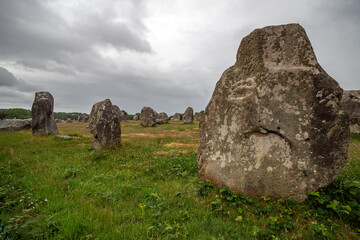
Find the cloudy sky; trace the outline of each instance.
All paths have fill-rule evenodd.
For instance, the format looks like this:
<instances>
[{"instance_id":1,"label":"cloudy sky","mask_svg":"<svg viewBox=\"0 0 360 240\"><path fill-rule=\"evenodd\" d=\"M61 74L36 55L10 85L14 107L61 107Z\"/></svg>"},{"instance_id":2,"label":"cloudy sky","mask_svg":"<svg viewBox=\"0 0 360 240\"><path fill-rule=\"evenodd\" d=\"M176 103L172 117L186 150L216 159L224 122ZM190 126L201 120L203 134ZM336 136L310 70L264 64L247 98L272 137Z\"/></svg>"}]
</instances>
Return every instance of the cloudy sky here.
<instances>
[{"instance_id":1,"label":"cloudy sky","mask_svg":"<svg viewBox=\"0 0 360 240\"><path fill-rule=\"evenodd\" d=\"M158 112L164 111L171 115L176 112L184 112L187 106L191 106L197 111L203 110L209 101L216 83L225 69L234 64L236 54L240 41L253 30L264 26L291 23L300 23L305 29L311 41L319 62L328 74L338 81L343 89L360 89L360 0L308 0L304 1L292 0L261 1L217 0L40 0L0 0L0 108L22 107L30 109L36 91L49 91L55 98L55 111L76 111L89 113L93 104L106 98L110 98L112 102L130 113L140 112L142 106L151 106Z\"/></svg>"}]
</instances>

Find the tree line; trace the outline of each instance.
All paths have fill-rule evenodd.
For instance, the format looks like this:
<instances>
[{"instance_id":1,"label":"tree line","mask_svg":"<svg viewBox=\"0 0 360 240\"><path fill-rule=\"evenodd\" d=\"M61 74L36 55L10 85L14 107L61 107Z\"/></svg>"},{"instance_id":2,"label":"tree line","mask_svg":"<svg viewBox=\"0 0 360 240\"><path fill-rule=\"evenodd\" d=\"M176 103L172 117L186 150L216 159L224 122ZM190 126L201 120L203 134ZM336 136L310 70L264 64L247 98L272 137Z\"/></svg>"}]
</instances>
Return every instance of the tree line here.
<instances>
[{"instance_id":1,"label":"tree line","mask_svg":"<svg viewBox=\"0 0 360 240\"><path fill-rule=\"evenodd\" d=\"M20 119L26 119L31 118L31 110L20 108L13 108L9 109L0 109L0 119L15 119L13 118ZM63 112L54 112L54 117L55 119L66 120L69 118L72 120L77 120L79 116L83 119L85 116L89 118L89 115L85 113L73 112L69 113Z\"/></svg>"}]
</instances>

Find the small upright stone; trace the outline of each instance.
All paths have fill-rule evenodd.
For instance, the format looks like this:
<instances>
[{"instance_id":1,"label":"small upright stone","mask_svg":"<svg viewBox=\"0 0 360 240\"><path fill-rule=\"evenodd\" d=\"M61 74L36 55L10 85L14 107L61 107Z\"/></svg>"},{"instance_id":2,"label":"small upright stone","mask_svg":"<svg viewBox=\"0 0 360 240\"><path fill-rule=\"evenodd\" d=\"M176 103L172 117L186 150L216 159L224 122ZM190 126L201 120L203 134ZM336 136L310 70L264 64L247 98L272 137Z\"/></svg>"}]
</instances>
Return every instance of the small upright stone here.
<instances>
[{"instance_id":1,"label":"small upright stone","mask_svg":"<svg viewBox=\"0 0 360 240\"><path fill-rule=\"evenodd\" d=\"M175 113L173 117L172 116L172 121L175 121L176 122L181 120L181 116L180 113Z\"/></svg>"},{"instance_id":2,"label":"small upright stone","mask_svg":"<svg viewBox=\"0 0 360 240\"><path fill-rule=\"evenodd\" d=\"M110 147L116 144L120 143L121 139L120 112L119 114L120 110L116 105L112 105L111 101L108 99L97 103L93 105L90 115L90 123L89 125L90 131L93 135L93 139L92 144L93 149L98 150Z\"/></svg>"},{"instance_id":3,"label":"small upright stone","mask_svg":"<svg viewBox=\"0 0 360 240\"><path fill-rule=\"evenodd\" d=\"M198 150L198 161L199 175L217 185L228 188L238 193L254 196L269 196L277 198L286 198L301 201L305 199L309 191L316 191L334 181L345 164L347 157L350 131L348 117L340 105L343 91L335 80L330 77L318 63L310 42L303 28L298 24L271 26L254 30L251 34L242 39L237 55L235 65L225 71L216 85L214 92L200 123L200 138Z\"/></svg>"},{"instance_id":4,"label":"small upright stone","mask_svg":"<svg viewBox=\"0 0 360 240\"><path fill-rule=\"evenodd\" d=\"M183 115L183 120L185 124L192 124L193 122L193 109L190 107L188 107Z\"/></svg>"},{"instance_id":5,"label":"small upright stone","mask_svg":"<svg viewBox=\"0 0 360 240\"><path fill-rule=\"evenodd\" d=\"M140 123L142 126L149 127L154 127L156 124L156 120L157 114L152 108L148 107L143 107L141 111L140 118Z\"/></svg>"},{"instance_id":6,"label":"small upright stone","mask_svg":"<svg viewBox=\"0 0 360 240\"><path fill-rule=\"evenodd\" d=\"M135 114L133 117L134 122L135 121L138 121L139 119L138 115Z\"/></svg>"},{"instance_id":7,"label":"small upright stone","mask_svg":"<svg viewBox=\"0 0 360 240\"><path fill-rule=\"evenodd\" d=\"M89 121L89 117L88 116L84 116L83 118L83 122L86 123Z\"/></svg>"},{"instance_id":8,"label":"small upright stone","mask_svg":"<svg viewBox=\"0 0 360 240\"><path fill-rule=\"evenodd\" d=\"M353 133L360 133L360 90L352 90L350 91L344 91L343 94L342 102L341 104L343 109L347 112L349 116L350 128L350 132Z\"/></svg>"},{"instance_id":9,"label":"small upright stone","mask_svg":"<svg viewBox=\"0 0 360 240\"><path fill-rule=\"evenodd\" d=\"M194 119L196 121L200 121L202 117L202 114L198 112L195 112Z\"/></svg>"},{"instance_id":10,"label":"small upright stone","mask_svg":"<svg viewBox=\"0 0 360 240\"><path fill-rule=\"evenodd\" d=\"M79 114L77 121L80 122L81 122L81 116Z\"/></svg>"},{"instance_id":11,"label":"small upright stone","mask_svg":"<svg viewBox=\"0 0 360 240\"><path fill-rule=\"evenodd\" d=\"M121 122L127 122L127 118L128 114L125 110L121 110Z\"/></svg>"},{"instance_id":12,"label":"small upright stone","mask_svg":"<svg viewBox=\"0 0 360 240\"><path fill-rule=\"evenodd\" d=\"M162 112L157 115L156 123L159 124L163 124L168 123L168 115L164 112Z\"/></svg>"},{"instance_id":13,"label":"small upright stone","mask_svg":"<svg viewBox=\"0 0 360 240\"><path fill-rule=\"evenodd\" d=\"M34 101L32 107L32 123L31 123L33 135L45 135L59 132L54 118L53 112L54 104L54 99L52 95L48 92L36 92Z\"/></svg>"},{"instance_id":14,"label":"small upright stone","mask_svg":"<svg viewBox=\"0 0 360 240\"><path fill-rule=\"evenodd\" d=\"M72 119L71 118L67 118L66 123L72 123Z\"/></svg>"}]
</instances>

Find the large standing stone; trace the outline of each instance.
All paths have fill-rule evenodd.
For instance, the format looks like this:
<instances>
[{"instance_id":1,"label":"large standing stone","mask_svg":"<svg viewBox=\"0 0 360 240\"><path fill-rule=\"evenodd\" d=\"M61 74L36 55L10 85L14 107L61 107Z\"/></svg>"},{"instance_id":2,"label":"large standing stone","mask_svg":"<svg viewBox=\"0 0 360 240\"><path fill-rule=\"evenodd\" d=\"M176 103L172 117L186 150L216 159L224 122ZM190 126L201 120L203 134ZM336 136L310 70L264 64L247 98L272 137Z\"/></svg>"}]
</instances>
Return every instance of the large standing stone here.
<instances>
[{"instance_id":1,"label":"large standing stone","mask_svg":"<svg viewBox=\"0 0 360 240\"><path fill-rule=\"evenodd\" d=\"M59 132L54 118L53 112L54 104L54 99L52 95L48 92L36 92L34 101L32 107L32 131L33 135L44 135Z\"/></svg>"},{"instance_id":2,"label":"large standing stone","mask_svg":"<svg viewBox=\"0 0 360 240\"><path fill-rule=\"evenodd\" d=\"M148 127L152 127L156 125L156 120L157 114L152 108L148 107L143 107L141 111L140 118L140 124L143 126Z\"/></svg>"},{"instance_id":3,"label":"large standing stone","mask_svg":"<svg viewBox=\"0 0 360 240\"><path fill-rule=\"evenodd\" d=\"M344 110L349 114L350 126L350 132L353 133L360 133L360 90L354 90L350 91L344 91L343 93L342 104L341 104Z\"/></svg>"},{"instance_id":4,"label":"large standing stone","mask_svg":"<svg viewBox=\"0 0 360 240\"><path fill-rule=\"evenodd\" d=\"M301 201L307 197L307 193L327 185L337 177L346 161L349 138L348 116L340 107L342 91L337 82L330 77L321 67L317 61L310 42L303 28L297 24L273 26L255 30L241 41L235 65L225 71L218 82L200 125L200 139L198 151L198 166L200 176L220 186L224 186L236 192L256 196L267 196L288 198Z\"/></svg>"},{"instance_id":5,"label":"large standing stone","mask_svg":"<svg viewBox=\"0 0 360 240\"><path fill-rule=\"evenodd\" d=\"M0 120L0 132L5 131L17 131L21 130L30 129L31 127L31 125L32 119L3 119L5 120Z\"/></svg>"},{"instance_id":6,"label":"large standing stone","mask_svg":"<svg viewBox=\"0 0 360 240\"><path fill-rule=\"evenodd\" d=\"M176 122L181 120L181 116L180 113L175 113L173 117L172 116L172 121L176 121Z\"/></svg>"},{"instance_id":7,"label":"large standing stone","mask_svg":"<svg viewBox=\"0 0 360 240\"><path fill-rule=\"evenodd\" d=\"M192 124L193 122L194 117L193 116L193 109L190 107L188 107L184 113L183 116L183 120L185 124Z\"/></svg>"},{"instance_id":8,"label":"large standing stone","mask_svg":"<svg viewBox=\"0 0 360 240\"><path fill-rule=\"evenodd\" d=\"M120 109L116 105L112 105L111 101L108 99L97 103L93 105L90 115L90 123L89 125L90 131L93 135L92 147L96 150L110 147L121 142L121 137L120 114Z\"/></svg>"},{"instance_id":9,"label":"large standing stone","mask_svg":"<svg viewBox=\"0 0 360 240\"><path fill-rule=\"evenodd\" d=\"M168 123L169 119L168 121L168 115L164 112L162 112L158 114L156 119L156 123L159 124L163 124Z\"/></svg>"}]
</instances>

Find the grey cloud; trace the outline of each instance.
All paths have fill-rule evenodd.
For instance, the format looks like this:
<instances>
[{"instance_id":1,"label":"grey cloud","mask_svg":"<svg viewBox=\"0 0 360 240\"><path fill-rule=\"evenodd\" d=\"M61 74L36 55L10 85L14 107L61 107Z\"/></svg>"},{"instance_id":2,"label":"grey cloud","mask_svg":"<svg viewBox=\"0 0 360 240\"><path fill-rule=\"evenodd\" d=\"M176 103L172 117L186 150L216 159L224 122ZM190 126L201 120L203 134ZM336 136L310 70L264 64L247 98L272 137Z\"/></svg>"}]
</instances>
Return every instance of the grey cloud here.
<instances>
[{"instance_id":1,"label":"grey cloud","mask_svg":"<svg viewBox=\"0 0 360 240\"><path fill-rule=\"evenodd\" d=\"M170 114L177 112L184 112L187 106L192 106L195 111L203 110L208 102L216 83L225 69L234 64L237 49L242 38L254 29L265 25L298 22L304 26L314 47L320 63L344 88L359 88L359 82L355 78L360 74L357 59L359 54L360 10L358 1L349 0L340 2L328 0L291 2L285 0L276 2L250 1L211 1L205 5L196 1L175 1L157 0L153 1L131 0L81 1L85 8L74 7L73 1L67 3L71 9L62 9L61 1L48 1L32 0L20 1L0 0L0 63L6 68L13 70L15 81L0 80L0 104L10 105L17 103L21 105L31 104L35 91L45 90L51 92L55 99L55 111L76 111L89 112L95 102L108 98L115 104L131 113L139 112L144 105L150 106L159 112L164 111ZM163 24L172 29L151 29L151 24L167 20L173 24ZM61 14L65 11L77 12L75 18L70 20ZM170 40L162 45L157 43L163 37ZM189 15L176 15L181 11L194 13ZM188 23L179 27L176 23ZM154 36L154 32L164 36Z\"/></svg>"},{"instance_id":2,"label":"grey cloud","mask_svg":"<svg viewBox=\"0 0 360 240\"><path fill-rule=\"evenodd\" d=\"M33 91L37 88L36 87L20 79L18 79L10 72L7 69L0 66L0 87L6 87L7 89L11 89L14 91L19 91L25 93ZM7 90L6 94L9 95L8 90Z\"/></svg>"},{"instance_id":3,"label":"grey cloud","mask_svg":"<svg viewBox=\"0 0 360 240\"><path fill-rule=\"evenodd\" d=\"M18 79L15 78L13 74L8 71L7 69L0 67L0 86L13 86L18 85L19 82Z\"/></svg>"},{"instance_id":4,"label":"grey cloud","mask_svg":"<svg viewBox=\"0 0 360 240\"><path fill-rule=\"evenodd\" d=\"M135 28L131 28L131 24L110 22L115 15L100 14L100 16L94 15L86 15L75 26L71 26L63 21L57 14L39 1L12 1L6 0L0 2L0 54L10 60L14 60L31 67L30 62L44 62L36 67L43 69L48 70L47 61L53 61L66 66L78 67L82 69L82 61L87 62L89 58L101 58L93 49L94 45L104 45L109 44L115 47L119 51L128 50L142 52L151 52L151 47L149 43L143 36L145 30L144 27ZM50 70L60 71L64 72L64 68ZM138 26L138 23L133 23Z\"/></svg>"}]
</instances>

